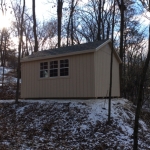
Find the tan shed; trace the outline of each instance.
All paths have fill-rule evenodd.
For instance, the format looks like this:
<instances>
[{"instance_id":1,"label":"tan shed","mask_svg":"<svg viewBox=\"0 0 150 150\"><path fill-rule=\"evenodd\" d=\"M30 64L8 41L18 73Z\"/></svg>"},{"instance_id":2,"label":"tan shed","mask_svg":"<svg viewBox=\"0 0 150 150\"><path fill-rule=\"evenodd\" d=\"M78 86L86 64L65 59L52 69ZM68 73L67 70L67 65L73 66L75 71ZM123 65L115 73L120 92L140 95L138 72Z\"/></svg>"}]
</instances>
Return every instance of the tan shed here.
<instances>
[{"instance_id":1,"label":"tan shed","mask_svg":"<svg viewBox=\"0 0 150 150\"><path fill-rule=\"evenodd\" d=\"M26 57L21 60L21 98L89 98L108 97L109 90L110 70L111 40L102 40L104 41L99 41L77 45L42 51L36 52L31 55ZM119 97L120 95L119 67L121 61L116 51L114 51L113 60L113 67L112 90L112 97Z\"/></svg>"}]
</instances>

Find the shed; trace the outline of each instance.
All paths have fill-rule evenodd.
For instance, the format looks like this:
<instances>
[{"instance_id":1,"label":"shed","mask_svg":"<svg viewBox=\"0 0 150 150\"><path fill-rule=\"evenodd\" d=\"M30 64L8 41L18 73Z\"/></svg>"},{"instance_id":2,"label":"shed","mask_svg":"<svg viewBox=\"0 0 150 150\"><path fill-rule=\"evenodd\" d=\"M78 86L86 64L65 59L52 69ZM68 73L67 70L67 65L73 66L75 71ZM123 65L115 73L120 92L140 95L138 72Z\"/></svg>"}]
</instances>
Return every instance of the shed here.
<instances>
[{"instance_id":1,"label":"shed","mask_svg":"<svg viewBox=\"0 0 150 150\"><path fill-rule=\"evenodd\" d=\"M22 59L21 60L21 98L26 98L24 99L31 98L91 98L108 97L109 92L110 70L111 43L111 40L101 40L103 41L98 41L65 47L41 51L32 54ZM112 97L119 97L120 95L119 65L121 61L116 51L114 51L113 58L113 66L112 89Z\"/></svg>"}]
</instances>

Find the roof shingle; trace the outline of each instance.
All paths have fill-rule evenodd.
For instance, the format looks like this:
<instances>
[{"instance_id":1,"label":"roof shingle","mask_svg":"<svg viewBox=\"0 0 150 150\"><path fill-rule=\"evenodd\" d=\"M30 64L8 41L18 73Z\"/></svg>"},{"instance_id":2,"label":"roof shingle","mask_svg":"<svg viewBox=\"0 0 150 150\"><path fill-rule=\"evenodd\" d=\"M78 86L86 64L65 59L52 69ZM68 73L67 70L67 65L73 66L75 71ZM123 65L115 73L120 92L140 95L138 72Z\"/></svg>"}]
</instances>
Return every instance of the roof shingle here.
<instances>
[{"instance_id":1,"label":"roof shingle","mask_svg":"<svg viewBox=\"0 0 150 150\"><path fill-rule=\"evenodd\" d=\"M57 55L70 53L83 51L90 50L94 50L99 46L101 45L109 39L105 40L104 40L92 42L82 44L76 45L71 46L63 47L52 49L41 51L36 52L28 56L23 58L23 60L26 59L39 58L37 57L52 56Z\"/></svg>"}]
</instances>

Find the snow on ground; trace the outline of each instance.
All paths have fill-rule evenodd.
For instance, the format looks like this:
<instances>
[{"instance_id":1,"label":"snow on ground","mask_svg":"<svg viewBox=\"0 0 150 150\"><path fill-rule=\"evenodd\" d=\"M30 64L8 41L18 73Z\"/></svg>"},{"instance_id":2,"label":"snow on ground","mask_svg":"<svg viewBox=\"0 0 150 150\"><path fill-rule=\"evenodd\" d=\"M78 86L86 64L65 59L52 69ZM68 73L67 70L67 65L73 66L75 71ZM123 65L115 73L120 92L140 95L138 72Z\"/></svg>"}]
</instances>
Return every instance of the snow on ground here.
<instances>
[{"instance_id":1,"label":"snow on ground","mask_svg":"<svg viewBox=\"0 0 150 150\"><path fill-rule=\"evenodd\" d=\"M19 104L15 104L13 100L0 100L0 149L10 149L25 150L29 149L36 150L46 149L55 150L99 150L103 149L108 150L131 150L133 143L133 135L134 115L133 106L128 100L124 99L113 99L111 105L112 103L111 112L111 125L108 125L107 121L108 115L108 100L106 99L75 100L54 100L42 99L40 100L19 100ZM139 150L146 150L150 149L150 130L144 121L140 120L139 141Z\"/></svg>"},{"instance_id":2,"label":"snow on ground","mask_svg":"<svg viewBox=\"0 0 150 150\"><path fill-rule=\"evenodd\" d=\"M17 82L17 78L16 78L12 76L6 77L6 73L7 74L12 71L14 70L9 68L4 67L4 79L4 83L16 83ZM1 82L2 82L3 68L3 67L0 67L0 87L2 85Z\"/></svg>"}]
</instances>

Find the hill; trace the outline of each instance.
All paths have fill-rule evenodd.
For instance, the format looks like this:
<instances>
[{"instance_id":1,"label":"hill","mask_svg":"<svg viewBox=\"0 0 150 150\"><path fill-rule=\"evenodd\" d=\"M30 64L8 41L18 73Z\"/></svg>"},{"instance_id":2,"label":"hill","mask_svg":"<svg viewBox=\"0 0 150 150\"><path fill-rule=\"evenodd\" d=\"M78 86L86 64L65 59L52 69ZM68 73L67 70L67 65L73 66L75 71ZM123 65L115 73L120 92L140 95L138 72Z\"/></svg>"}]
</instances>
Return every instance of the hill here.
<instances>
[{"instance_id":1,"label":"hill","mask_svg":"<svg viewBox=\"0 0 150 150\"><path fill-rule=\"evenodd\" d=\"M14 149L23 150L32 149L39 150L43 149L56 150L102 150L131 150L133 143L133 135L134 113L134 106L128 100L122 99L113 99L112 102L112 115L111 113L112 124L110 125L107 124L108 104L107 105L108 100L104 99L99 99L95 100L91 99L92 100L20 100L19 104L15 104L13 100L0 100L0 149ZM148 125L142 120L140 120L139 139L139 146L141 150L146 150L150 149L150 129Z\"/></svg>"}]
</instances>

